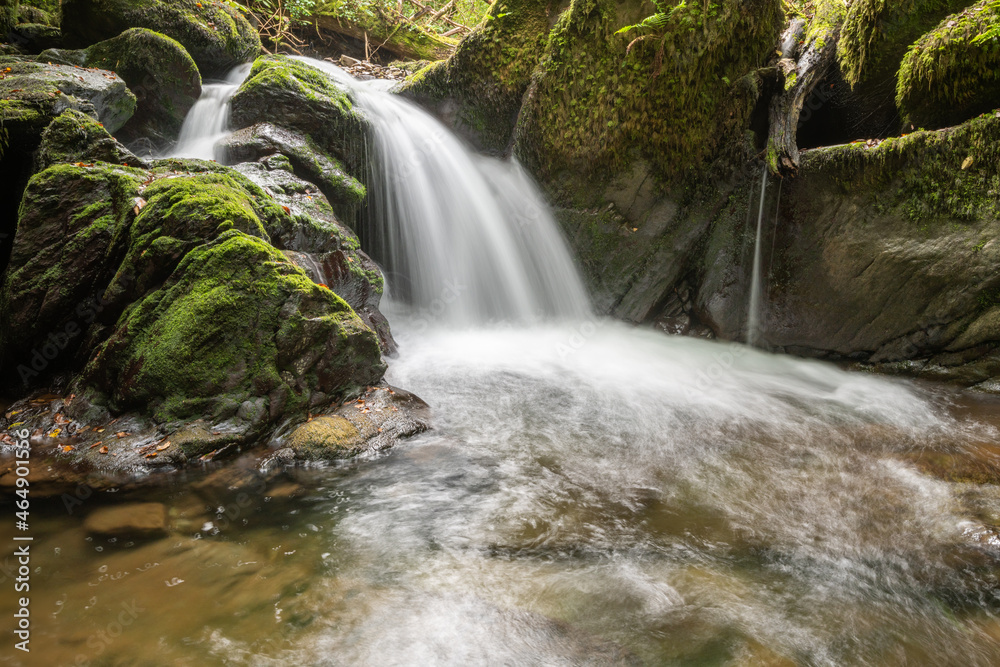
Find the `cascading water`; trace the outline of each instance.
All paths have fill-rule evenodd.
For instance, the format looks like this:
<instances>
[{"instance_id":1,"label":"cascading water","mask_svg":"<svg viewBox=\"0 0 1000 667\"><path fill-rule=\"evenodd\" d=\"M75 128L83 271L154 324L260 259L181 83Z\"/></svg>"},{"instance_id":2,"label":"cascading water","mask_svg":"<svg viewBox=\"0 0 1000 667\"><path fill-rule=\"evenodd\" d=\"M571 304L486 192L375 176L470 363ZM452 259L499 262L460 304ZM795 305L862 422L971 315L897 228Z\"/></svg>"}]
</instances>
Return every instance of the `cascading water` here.
<instances>
[{"instance_id":1,"label":"cascading water","mask_svg":"<svg viewBox=\"0 0 1000 667\"><path fill-rule=\"evenodd\" d=\"M347 81L357 102L376 126L379 166L373 189L414 300L425 305L451 279L467 286L453 315L418 310L392 320L401 355L390 362L388 380L415 392L433 406L433 429L376 458L332 467L268 469L275 479L247 482L256 464L222 471L197 484L164 491L172 536L132 546L82 534L78 518L62 512L41 527L32 548L32 638L50 652L43 664L132 663L156 641L154 664L389 665L1000 665L1000 530L1000 495L993 486L925 474L936 466L980 476L995 469L1000 435L985 419L998 403L731 344L672 336L591 318L566 250L527 178L515 165L479 159L465 152L444 128L401 101ZM106 643L107 620L137 607L143 610ZM0 615L13 619L13 596L0 596ZM760 278L761 202L755 263Z\"/></svg>"},{"instance_id":2,"label":"cascading water","mask_svg":"<svg viewBox=\"0 0 1000 667\"><path fill-rule=\"evenodd\" d=\"M754 346L758 345L760 335L762 280L762 231L766 198L768 174L767 165L762 166L761 187L759 198L759 206L755 238L747 322L747 332L746 337L748 345Z\"/></svg>"},{"instance_id":3,"label":"cascading water","mask_svg":"<svg viewBox=\"0 0 1000 667\"><path fill-rule=\"evenodd\" d=\"M402 283L396 287L419 309L428 309L432 304L447 302L447 310L435 315L454 324L469 325L495 321L521 324L548 318L576 319L589 315L588 300L577 271L548 208L534 184L516 162L503 162L475 155L434 118L411 103L354 78L329 63L305 58L301 60L326 72L350 90L356 106L370 120L372 139L368 205L378 230L375 252L391 275Z\"/></svg>"},{"instance_id":4,"label":"cascading water","mask_svg":"<svg viewBox=\"0 0 1000 667\"><path fill-rule=\"evenodd\" d=\"M216 149L216 144L227 135L230 113L230 101L250 72L251 64L244 64L232 69L222 82L203 84L201 97L190 110L183 123L177 143L168 151L168 156L173 157L208 159L217 159L221 158Z\"/></svg>"}]
</instances>

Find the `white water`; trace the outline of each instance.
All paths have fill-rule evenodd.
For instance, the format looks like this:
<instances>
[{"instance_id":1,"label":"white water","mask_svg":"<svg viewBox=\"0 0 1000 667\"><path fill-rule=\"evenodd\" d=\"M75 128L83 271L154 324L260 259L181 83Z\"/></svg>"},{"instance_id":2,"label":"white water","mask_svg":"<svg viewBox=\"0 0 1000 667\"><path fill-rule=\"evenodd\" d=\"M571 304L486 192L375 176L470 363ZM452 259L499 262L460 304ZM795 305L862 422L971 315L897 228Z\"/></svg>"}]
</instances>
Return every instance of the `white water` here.
<instances>
[{"instance_id":1,"label":"white water","mask_svg":"<svg viewBox=\"0 0 1000 667\"><path fill-rule=\"evenodd\" d=\"M588 298L559 230L536 186L518 164L477 156L435 119L412 103L356 79L327 62L303 58L304 62L323 70L348 89L358 109L371 121L373 132L368 206L378 229L375 253L397 284L397 291L419 309L428 310L441 303L446 307L434 316L458 326L491 322L528 323L550 318L573 319L589 315Z\"/></svg>"},{"instance_id":2,"label":"white water","mask_svg":"<svg viewBox=\"0 0 1000 667\"><path fill-rule=\"evenodd\" d=\"M166 156L212 160L222 158L216 147L217 143L229 135L230 101L250 73L251 64L244 64L233 69L222 82L204 83L201 97L190 110L183 123L177 143L168 152Z\"/></svg>"}]
</instances>

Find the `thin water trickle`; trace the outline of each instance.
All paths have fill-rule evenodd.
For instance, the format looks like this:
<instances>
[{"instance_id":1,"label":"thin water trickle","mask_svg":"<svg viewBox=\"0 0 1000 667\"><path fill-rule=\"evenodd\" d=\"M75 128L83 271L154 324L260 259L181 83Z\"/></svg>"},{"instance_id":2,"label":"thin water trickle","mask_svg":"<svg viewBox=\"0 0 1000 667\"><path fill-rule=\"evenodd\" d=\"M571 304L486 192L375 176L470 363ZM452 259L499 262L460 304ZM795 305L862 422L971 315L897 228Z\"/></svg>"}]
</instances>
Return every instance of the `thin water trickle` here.
<instances>
[{"instance_id":1,"label":"thin water trickle","mask_svg":"<svg viewBox=\"0 0 1000 667\"><path fill-rule=\"evenodd\" d=\"M747 344L756 347L760 338L761 313L762 275L762 233L768 176L768 167L763 165L761 175L761 186L755 239L747 323Z\"/></svg>"},{"instance_id":2,"label":"thin water trickle","mask_svg":"<svg viewBox=\"0 0 1000 667\"><path fill-rule=\"evenodd\" d=\"M217 143L228 135L230 112L230 101L250 73L251 64L243 64L233 69L222 82L204 83L201 96L187 115L182 126L177 143L168 151L166 157L196 158L209 160L222 158L216 147Z\"/></svg>"}]
</instances>

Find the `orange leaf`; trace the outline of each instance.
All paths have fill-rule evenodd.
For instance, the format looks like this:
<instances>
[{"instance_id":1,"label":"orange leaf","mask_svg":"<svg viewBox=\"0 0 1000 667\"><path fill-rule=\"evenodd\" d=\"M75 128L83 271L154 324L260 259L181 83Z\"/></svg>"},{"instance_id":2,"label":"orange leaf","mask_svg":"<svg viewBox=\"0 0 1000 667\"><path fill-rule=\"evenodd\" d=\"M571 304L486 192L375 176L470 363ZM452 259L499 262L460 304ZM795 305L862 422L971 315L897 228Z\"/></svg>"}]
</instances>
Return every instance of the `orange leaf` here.
<instances>
[{"instance_id":1,"label":"orange leaf","mask_svg":"<svg viewBox=\"0 0 1000 667\"><path fill-rule=\"evenodd\" d=\"M109 450L108 446L104 445L106 446L101 447L99 451L99 453L103 454L107 454Z\"/></svg>"},{"instance_id":2,"label":"orange leaf","mask_svg":"<svg viewBox=\"0 0 1000 667\"><path fill-rule=\"evenodd\" d=\"M73 451L74 448L72 446L66 445L67 446L63 446L62 451L64 452L68 452Z\"/></svg>"},{"instance_id":3,"label":"orange leaf","mask_svg":"<svg viewBox=\"0 0 1000 667\"><path fill-rule=\"evenodd\" d=\"M92 449L99 446L103 444L103 441L97 441L97 442L93 444L88 448Z\"/></svg>"},{"instance_id":4,"label":"orange leaf","mask_svg":"<svg viewBox=\"0 0 1000 667\"><path fill-rule=\"evenodd\" d=\"M171 443L169 441L165 443L156 447L157 452L158 451L162 451L170 447Z\"/></svg>"},{"instance_id":5,"label":"orange leaf","mask_svg":"<svg viewBox=\"0 0 1000 667\"><path fill-rule=\"evenodd\" d=\"M290 214L290 208L287 206L282 205L282 209L285 210L283 211Z\"/></svg>"}]
</instances>

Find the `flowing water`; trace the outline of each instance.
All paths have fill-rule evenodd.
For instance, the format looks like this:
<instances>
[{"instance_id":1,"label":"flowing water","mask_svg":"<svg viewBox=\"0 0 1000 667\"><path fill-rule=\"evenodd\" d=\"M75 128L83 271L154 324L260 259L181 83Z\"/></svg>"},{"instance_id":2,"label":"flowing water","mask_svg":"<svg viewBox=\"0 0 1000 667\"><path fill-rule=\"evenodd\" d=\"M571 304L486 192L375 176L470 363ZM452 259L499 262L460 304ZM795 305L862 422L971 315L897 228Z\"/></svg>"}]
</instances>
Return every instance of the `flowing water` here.
<instances>
[{"instance_id":1,"label":"flowing water","mask_svg":"<svg viewBox=\"0 0 1000 667\"><path fill-rule=\"evenodd\" d=\"M178 473L172 482L155 491L89 494L81 503L36 505L32 610L38 652L12 663L142 665L993 665L1000 662L1000 434L993 422L999 401L867 374L850 373L829 364L769 354L742 345L668 336L588 316L575 274L567 280L565 250L530 181L517 167L472 157L441 127L404 102L372 94L366 113L378 108L413 147L438 132L435 148L420 153L420 187L384 205L400 227L389 246L404 254L395 269L411 282L388 310L400 350L387 376L393 384L414 391L433 407L434 429L375 457L323 467L290 468L261 478L250 460L229 468ZM87 538L78 518L107 503L151 496L169 505L171 536L145 544ZM466 248L476 258L437 253L429 264L393 245L408 238L425 249L436 239L455 251ZM468 285L453 313L430 310L444 279ZM10 619L12 595L0 596L0 617ZM497 259L482 247L516 255ZM530 294L530 309L514 297Z\"/></svg>"},{"instance_id":2,"label":"flowing water","mask_svg":"<svg viewBox=\"0 0 1000 667\"><path fill-rule=\"evenodd\" d=\"M761 170L761 189L759 197L759 207L755 238L748 310L746 341L748 345L755 346L759 345L761 321L761 305L763 288L762 283L762 232L766 199L768 176L768 170L765 164Z\"/></svg>"},{"instance_id":3,"label":"flowing water","mask_svg":"<svg viewBox=\"0 0 1000 667\"><path fill-rule=\"evenodd\" d=\"M177 143L168 152L168 157L196 158L210 160L219 159L223 157L215 145L229 133L230 101L249 74L251 65L246 63L233 69L222 82L204 83L201 97L190 110L183 123Z\"/></svg>"}]
</instances>

